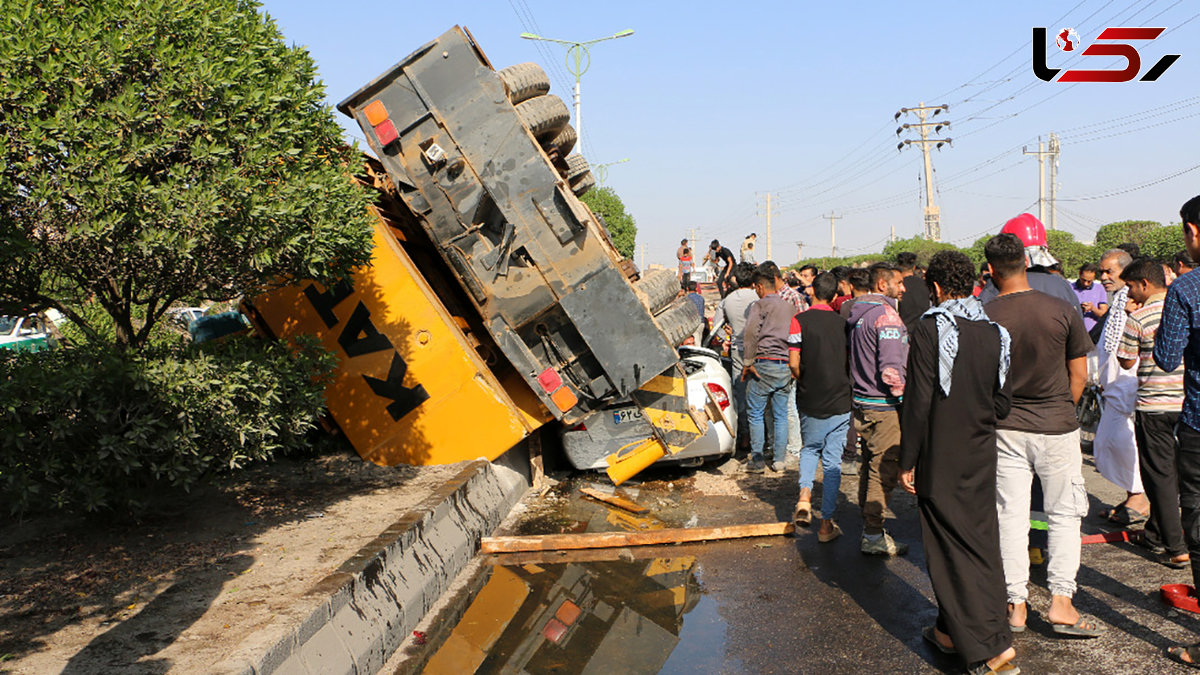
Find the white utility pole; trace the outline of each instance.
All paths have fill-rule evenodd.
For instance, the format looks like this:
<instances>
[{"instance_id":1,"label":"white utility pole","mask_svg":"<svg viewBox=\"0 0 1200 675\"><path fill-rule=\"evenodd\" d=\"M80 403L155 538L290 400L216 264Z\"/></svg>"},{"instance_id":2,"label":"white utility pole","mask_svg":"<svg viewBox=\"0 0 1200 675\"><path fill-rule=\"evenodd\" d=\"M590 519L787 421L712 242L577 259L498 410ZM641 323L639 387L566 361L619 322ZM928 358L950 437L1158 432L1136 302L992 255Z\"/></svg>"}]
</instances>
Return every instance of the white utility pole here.
<instances>
[{"instance_id":1,"label":"white utility pole","mask_svg":"<svg viewBox=\"0 0 1200 675\"><path fill-rule=\"evenodd\" d=\"M1038 151L1029 151L1023 147L1023 154L1037 156L1039 170L1038 183L1038 215L1039 219L1043 224L1047 222L1046 215L1046 185L1045 158L1053 153L1045 150L1043 141L1039 135L1038 147Z\"/></svg>"},{"instance_id":2,"label":"white utility pole","mask_svg":"<svg viewBox=\"0 0 1200 675\"><path fill-rule=\"evenodd\" d=\"M835 220L843 218L843 217L834 215L832 211L830 214L822 216L830 221L831 241L831 257L836 257L837 255Z\"/></svg>"},{"instance_id":3,"label":"white utility pole","mask_svg":"<svg viewBox=\"0 0 1200 675\"><path fill-rule=\"evenodd\" d=\"M1057 170L1059 161L1060 145L1058 137L1055 133L1050 133L1049 148L1050 157L1049 166L1049 190L1050 194L1049 199L1049 225L1050 229L1056 229L1056 214L1057 210L1056 205L1058 183L1057 182Z\"/></svg>"},{"instance_id":4,"label":"white utility pole","mask_svg":"<svg viewBox=\"0 0 1200 675\"><path fill-rule=\"evenodd\" d=\"M804 241L798 241L794 243L796 243L797 247L797 261L803 260L803 253L802 253L804 245Z\"/></svg>"},{"instance_id":5,"label":"white utility pole","mask_svg":"<svg viewBox=\"0 0 1200 675\"><path fill-rule=\"evenodd\" d=\"M897 130L897 136L907 129L916 128L920 134L920 139L905 139L898 144L898 149L903 149L904 145L918 144L922 148L925 180L925 197L924 222L925 238L932 241L940 241L940 210L934 202L933 171L930 149L931 145L939 149L944 144L951 143L951 139L931 137L929 127L934 127L933 133L939 133L943 127L949 127L950 122L927 122L926 120L948 110L948 105L926 106L922 101L919 106L914 108L903 108L894 116L897 121L902 114L913 112L918 116L919 123L901 125Z\"/></svg>"},{"instance_id":6,"label":"white utility pole","mask_svg":"<svg viewBox=\"0 0 1200 675\"><path fill-rule=\"evenodd\" d=\"M766 196L766 260L774 260L773 255L772 235L771 218L772 214L771 209L771 193L767 191Z\"/></svg>"}]
</instances>

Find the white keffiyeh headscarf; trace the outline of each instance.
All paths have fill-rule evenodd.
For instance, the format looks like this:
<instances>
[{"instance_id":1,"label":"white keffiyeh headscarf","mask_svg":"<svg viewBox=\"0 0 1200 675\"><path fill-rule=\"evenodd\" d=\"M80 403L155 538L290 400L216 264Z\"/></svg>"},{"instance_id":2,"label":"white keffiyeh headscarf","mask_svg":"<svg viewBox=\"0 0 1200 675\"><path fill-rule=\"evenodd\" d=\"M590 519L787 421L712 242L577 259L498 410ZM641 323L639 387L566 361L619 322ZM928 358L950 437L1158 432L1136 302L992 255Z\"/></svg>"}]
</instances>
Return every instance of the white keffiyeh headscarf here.
<instances>
[{"instance_id":1,"label":"white keffiyeh headscarf","mask_svg":"<svg viewBox=\"0 0 1200 675\"><path fill-rule=\"evenodd\" d=\"M958 352L959 329L954 317L959 317L974 321L985 321L999 328L1001 346L998 373L999 382L1002 387L1009 371L1011 350L1011 337L1006 329L990 320L977 298L969 297L950 299L926 311L921 317L935 316L938 330L939 382L944 395L949 396L951 385L953 365Z\"/></svg>"}]
</instances>

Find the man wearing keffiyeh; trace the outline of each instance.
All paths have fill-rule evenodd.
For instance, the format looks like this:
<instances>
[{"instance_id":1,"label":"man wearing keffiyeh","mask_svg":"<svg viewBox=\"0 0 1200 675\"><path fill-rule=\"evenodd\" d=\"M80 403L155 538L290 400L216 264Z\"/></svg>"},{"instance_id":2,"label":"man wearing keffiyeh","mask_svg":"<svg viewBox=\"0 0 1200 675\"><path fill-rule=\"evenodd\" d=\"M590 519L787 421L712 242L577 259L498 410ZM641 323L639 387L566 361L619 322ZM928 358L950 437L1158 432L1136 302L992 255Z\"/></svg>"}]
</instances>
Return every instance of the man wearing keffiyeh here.
<instances>
[{"instance_id":1,"label":"man wearing keffiyeh","mask_svg":"<svg viewBox=\"0 0 1200 675\"><path fill-rule=\"evenodd\" d=\"M1012 672L1017 669L1005 665L1016 656L1006 618L1005 578L1001 557L996 499L997 443L996 421L1009 413L1012 389L1008 384L1010 341L1007 330L990 321L979 301L971 296L975 274L974 264L960 251L943 251L932 257L924 279L936 304L913 323L907 366L908 376L901 418L901 486L917 496L927 565L939 609L937 624L926 628L922 635L943 652L957 651L968 664L969 672Z\"/></svg>"},{"instance_id":2,"label":"man wearing keffiyeh","mask_svg":"<svg viewBox=\"0 0 1200 675\"><path fill-rule=\"evenodd\" d=\"M1111 249L1103 254L1100 261L1100 279L1107 291L1114 293L1097 348L1099 367L1099 383L1102 389L1103 413L1096 430L1093 452L1097 470L1108 480L1127 492L1127 499L1107 512L1108 519L1122 525L1135 525L1147 520L1149 506L1140 475L1134 424L1137 383L1136 368L1125 369L1120 366L1116 356L1126 321L1127 288L1119 276L1132 261L1131 255L1120 249Z\"/></svg>"}]
</instances>

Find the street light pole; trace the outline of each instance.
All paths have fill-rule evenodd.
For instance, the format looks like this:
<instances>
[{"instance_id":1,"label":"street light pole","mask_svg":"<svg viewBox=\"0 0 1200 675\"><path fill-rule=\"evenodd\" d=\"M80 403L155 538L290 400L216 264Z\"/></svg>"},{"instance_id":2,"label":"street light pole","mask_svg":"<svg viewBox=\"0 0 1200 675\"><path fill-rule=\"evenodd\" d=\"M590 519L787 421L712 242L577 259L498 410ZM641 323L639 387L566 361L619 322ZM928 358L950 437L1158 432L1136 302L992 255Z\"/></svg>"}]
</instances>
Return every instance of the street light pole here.
<instances>
[{"instance_id":1,"label":"street light pole","mask_svg":"<svg viewBox=\"0 0 1200 675\"><path fill-rule=\"evenodd\" d=\"M587 41L573 41L542 37L528 32L523 33L519 36L525 39L551 42L568 46L565 60L567 69L575 78L573 97L575 121L575 130L578 138L577 143L582 148L581 93L581 76L590 68L590 54L589 47L596 43L608 40L630 36L635 32L631 29L627 29L612 35Z\"/></svg>"},{"instance_id":2,"label":"street light pole","mask_svg":"<svg viewBox=\"0 0 1200 675\"><path fill-rule=\"evenodd\" d=\"M598 184L603 186L607 177L607 167L618 164L630 161L627 157L617 161L591 165L591 170Z\"/></svg>"}]
</instances>

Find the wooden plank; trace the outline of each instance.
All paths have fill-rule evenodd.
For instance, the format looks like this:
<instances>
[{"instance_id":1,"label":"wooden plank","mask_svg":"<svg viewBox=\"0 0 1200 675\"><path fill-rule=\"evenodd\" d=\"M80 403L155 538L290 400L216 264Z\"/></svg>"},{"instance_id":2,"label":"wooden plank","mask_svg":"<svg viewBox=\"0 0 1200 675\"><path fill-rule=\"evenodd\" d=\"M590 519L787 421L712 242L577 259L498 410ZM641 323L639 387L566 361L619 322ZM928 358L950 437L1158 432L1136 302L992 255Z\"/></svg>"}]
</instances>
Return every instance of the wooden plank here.
<instances>
[{"instance_id":1,"label":"wooden plank","mask_svg":"<svg viewBox=\"0 0 1200 675\"><path fill-rule=\"evenodd\" d=\"M648 508L643 506L623 497L613 494L607 494L595 489L585 487L580 489L581 493L588 497L630 512L636 514L641 514L649 512Z\"/></svg>"},{"instance_id":2,"label":"wooden plank","mask_svg":"<svg viewBox=\"0 0 1200 675\"><path fill-rule=\"evenodd\" d=\"M794 524L781 522L714 527L666 529L638 532L618 532L496 537L484 538L481 543L480 553L507 553L529 551L568 550L656 545L686 542L708 541L763 536L777 536L794 532Z\"/></svg>"}]
</instances>

